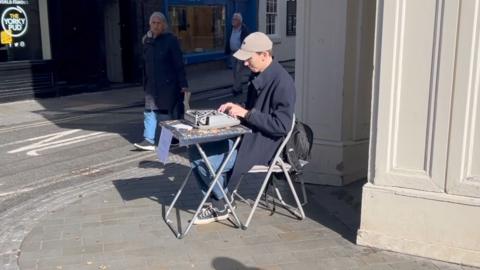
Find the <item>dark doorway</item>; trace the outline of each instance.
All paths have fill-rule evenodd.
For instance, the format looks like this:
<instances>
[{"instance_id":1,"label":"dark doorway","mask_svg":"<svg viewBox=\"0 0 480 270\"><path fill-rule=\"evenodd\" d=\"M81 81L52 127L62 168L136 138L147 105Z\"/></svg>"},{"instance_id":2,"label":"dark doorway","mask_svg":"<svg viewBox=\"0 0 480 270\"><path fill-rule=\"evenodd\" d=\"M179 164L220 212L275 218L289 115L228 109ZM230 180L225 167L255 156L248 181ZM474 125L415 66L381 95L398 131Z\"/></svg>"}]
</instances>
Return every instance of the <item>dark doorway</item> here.
<instances>
[{"instance_id":1,"label":"dark doorway","mask_svg":"<svg viewBox=\"0 0 480 270\"><path fill-rule=\"evenodd\" d=\"M102 4L94 0L75 0L63 1L58 0L49 2L51 24L52 54L56 67L56 79L60 84L75 85L88 85L90 89L92 85L99 86L104 84L106 80L105 63L105 51L103 9Z\"/></svg>"},{"instance_id":2,"label":"dark doorway","mask_svg":"<svg viewBox=\"0 0 480 270\"><path fill-rule=\"evenodd\" d=\"M54 61L56 73L56 81L59 86L61 95L87 91L95 91L106 87L112 83L130 83L140 81L139 67L136 50L138 50L136 13L137 9L135 1L125 0L71 0L67 1L53 0L49 2L51 24L52 54Z\"/></svg>"},{"instance_id":3,"label":"dark doorway","mask_svg":"<svg viewBox=\"0 0 480 270\"><path fill-rule=\"evenodd\" d=\"M123 59L121 36L121 26L120 7L119 0L108 0L104 2L104 23L106 55L105 54L106 62L107 77L110 82L121 83L124 81L123 68L123 64L122 57Z\"/></svg>"},{"instance_id":4,"label":"dark doorway","mask_svg":"<svg viewBox=\"0 0 480 270\"><path fill-rule=\"evenodd\" d=\"M136 7L134 2L127 0L104 0L104 21L106 61L107 77L109 81L114 83L135 82L137 66L137 61L135 56L136 32L136 17L135 15Z\"/></svg>"},{"instance_id":5,"label":"dark doorway","mask_svg":"<svg viewBox=\"0 0 480 270\"><path fill-rule=\"evenodd\" d=\"M137 19L138 3L137 1L123 0L119 0L120 24L120 36L122 65L124 82L130 83L139 81L140 75L138 52L136 53L140 45L137 36Z\"/></svg>"}]
</instances>

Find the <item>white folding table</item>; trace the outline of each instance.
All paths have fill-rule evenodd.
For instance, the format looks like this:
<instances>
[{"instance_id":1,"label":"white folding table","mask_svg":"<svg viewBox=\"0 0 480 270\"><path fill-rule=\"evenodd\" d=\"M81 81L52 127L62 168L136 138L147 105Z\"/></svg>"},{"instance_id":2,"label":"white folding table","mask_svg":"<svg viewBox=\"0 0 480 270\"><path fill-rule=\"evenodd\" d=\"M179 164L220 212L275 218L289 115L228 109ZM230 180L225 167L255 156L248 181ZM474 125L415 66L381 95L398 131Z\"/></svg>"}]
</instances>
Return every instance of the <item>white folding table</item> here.
<instances>
[{"instance_id":1,"label":"white folding table","mask_svg":"<svg viewBox=\"0 0 480 270\"><path fill-rule=\"evenodd\" d=\"M182 239L190 230L194 220L196 219L206 201L209 197L213 189L214 185L218 185L224 196L223 197L229 209L235 220L236 226L241 227L242 225L232 206L231 201L218 181L219 178L224 168L231 157L234 151L238 146L242 136L247 133L251 133L250 129L242 125L238 125L224 128L204 129L198 129L194 128L190 129L178 129L175 127L180 125L178 124L189 125L189 123L183 120L171 120L160 122L160 126L171 131L173 135L179 142L179 146L187 146L195 145L208 168L213 180L210 185L209 188L198 207L193 217L189 222L184 232L175 229L173 223L169 218L170 214L188 181L192 173L192 169L190 169L174 198L164 217L165 221L178 239ZM213 169L201 145L203 143L225 140L226 139L235 139L234 145L230 150L217 172Z\"/></svg>"}]
</instances>

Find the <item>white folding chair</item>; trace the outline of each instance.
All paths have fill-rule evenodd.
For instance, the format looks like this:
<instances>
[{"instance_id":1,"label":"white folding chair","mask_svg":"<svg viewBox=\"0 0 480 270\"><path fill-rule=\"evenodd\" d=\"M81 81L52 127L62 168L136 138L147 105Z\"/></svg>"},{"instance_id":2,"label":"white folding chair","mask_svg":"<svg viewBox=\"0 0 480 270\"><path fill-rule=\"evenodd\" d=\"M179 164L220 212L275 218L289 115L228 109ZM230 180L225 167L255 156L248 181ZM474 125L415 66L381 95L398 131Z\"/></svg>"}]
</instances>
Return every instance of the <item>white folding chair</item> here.
<instances>
[{"instance_id":1,"label":"white folding chair","mask_svg":"<svg viewBox=\"0 0 480 270\"><path fill-rule=\"evenodd\" d=\"M269 166L261 165L254 165L247 173L266 173L256 199L252 205L243 197L238 193L238 189L243 179L243 175L240 179L232 192L231 199L232 203L236 196L237 197L252 207L252 208L245 224L242 224L243 229L247 229L264 191L269 181L270 176L274 173L283 172L287 183L297 206L296 208L286 203L283 199L278 188L274 185L275 192L278 199L280 201L284 208L288 210L300 219L303 220L305 216L302 205L306 203L307 199L303 180L300 176L300 179L304 200L303 204L300 202L294 187L290 176L288 172L291 166L291 165L284 161L281 156L287 142L291 136L295 123L295 116L294 114L291 128L287 135L283 140Z\"/></svg>"}]
</instances>

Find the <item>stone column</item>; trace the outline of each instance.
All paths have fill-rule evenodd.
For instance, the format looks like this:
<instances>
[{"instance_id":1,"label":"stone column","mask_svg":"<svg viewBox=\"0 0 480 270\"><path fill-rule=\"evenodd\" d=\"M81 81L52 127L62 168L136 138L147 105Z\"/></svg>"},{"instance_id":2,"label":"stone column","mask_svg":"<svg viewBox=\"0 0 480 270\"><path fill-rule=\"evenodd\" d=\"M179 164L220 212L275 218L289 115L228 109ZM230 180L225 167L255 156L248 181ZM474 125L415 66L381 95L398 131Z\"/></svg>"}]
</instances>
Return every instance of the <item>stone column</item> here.
<instances>
[{"instance_id":1,"label":"stone column","mask_svg":"<svg viewBox=\"0 0 480 270\"><path fill-rule=\"evenodd\" d=\"M297 2L297 29L296 60L297 114L298 118L311 126L315 135L311 163L308 167L304 178L306 182L319 184L344 185L356 180L365 178L367 174L368 146L370 115L371 85L374 32L375 0L306 0Z\"/></svg>"},{"instance_id":2,"label":"stone column","mask_svg":"<svg viewBox=\"0 0 480 270\"><path fill-rule=\"evenodd\" d=\"M480 2L476 0L457 1L453 0L378 0L375 45L375 69L373 85L372 119L369 176L369 182L363 189L361 225L357 239L359 244L468 265L480 266L480 50Z\"/></svg>"},{"instance_id":3,"label":"stone column","mask_svg":"<svg viewBox=\"0 0 480 270\"><path fill-rule=\"evenodd\" d=\"M48 8L48 4L47 0L39 0L38 5L39 3L39 10L40 24L41 32L42 50L42 54L43 60L49 60L52 58L51 54L50 33L49 19Z\"/></svg>"}]
</instances>

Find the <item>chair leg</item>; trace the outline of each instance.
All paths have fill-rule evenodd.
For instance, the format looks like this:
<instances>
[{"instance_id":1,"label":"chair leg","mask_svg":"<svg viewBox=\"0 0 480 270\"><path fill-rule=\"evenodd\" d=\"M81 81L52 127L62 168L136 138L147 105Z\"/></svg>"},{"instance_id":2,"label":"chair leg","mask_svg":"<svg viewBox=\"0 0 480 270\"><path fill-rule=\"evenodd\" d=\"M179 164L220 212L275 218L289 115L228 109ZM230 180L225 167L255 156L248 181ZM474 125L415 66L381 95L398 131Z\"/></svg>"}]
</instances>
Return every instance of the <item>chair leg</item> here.
<instances>
[{"instance_id":1,"label":"chair leg","mask_svg":"<svg viewBox=\"0 0 480 270\"><path fill-rule=\"evenodd\" d=\"M301 219L303 219L302 215L297 212L299 209L298 207L296 208L286 203L283 198L280 191L279 191L278 187L274 184L274 187L276 195L278 199L284 208L291 213Z\"/></svg>"},{"instance_id":2,"label":"chair leg","mask_svg":"<svg viewBox=\"0 0 480 270\"><path fill-rule=\"evenodd\" d=\"M308 200L306 192L305 184L303 179L304 178L300 176L300 181L302 192L303 197L303 201L302 206L306 205L308 202Z\"/></svg>"},{"instance_id":3,"label":"chair leg","mask_svg":"<svg viewBox=\"0 0 480 270\"><path fill-rule=\"evenodd\" d=\"M285 167L284 162L280 160L280 166L282 169L286 177L286 179L291 191L297 205L297 211L298 209L300 213L299 215L297 214L298 217L303 220L305 217L305 216L302 205L300 202L295 189L293 185L292 181L288 172ZM282 201L282 204L286 203Z\"/></svg>"},{"instance_id":4,"label":"chair leg","mask_svg":"<svg viewBox=\"0 0 480 270\"><path fill-rule=\"evenodd\" d=\"M275 192L279 201L281 202L283 206L287 206L287 205L284 201L282 196L277 186L275 184L274 186Z\"/></svg>"},{"instance_id":5,"label":"chair leg","mask_svg":"<svg viewBox=\"0 0 480 270\"><path fill-rule=\"evenodd\" d=\"M243 175L242 175L239 180L232 192L230 201L233 203L235 199L235 196L239 198L242 201L248 205L251 206L251 203L246 199L238 193L238 189L243 179Z\"/></svg>"},{"instance_id":6,"label":"chair leg","mask_svg":"<svg viewBox=\"0 0 480 270\"><path fill-rule=\"evenodd\" d=\"M302 192L303 201L301 205L303 206L307 204L308 203L308 199L306 191L305 183L301 175L297 175L296 174L295 179L299 179ZM297 181L292 179L292 183Z\"/></svg>"},{"instance_id":7,"label":"chair leg","mask_svg":"<svg viewBox=\"0 0 480 270\"><path fill-rule=\"evenodd\" d=\"M283 173L285 174L286 180L288 184L296 203L297 208L294 207L286 203L283 199L278 187L274 184L275 193L277 197L283 206L283 207L301 220L305 219L305 214L302 206L307 203L307 200L305 188L302 178L302 191L305 203L301 204L292 181L288 172L285 167L285 163L281 160L278 160L277 163L282 169ZM241 177L233 191L231 197L233 202L235 196L236 196L246 203L252 208L246 221L243 225L242 229L246 230L250 223L254 213L269 182L268 180L272 174L272 170L269 170L265 178L254 202L252 206L245 198L238 194L238 189L243 177ZM265 199L268 206L268 202L266 197Z\"/></svg>"},{"instance_id":8,"label":"chair leg","mask_svg":"<svg viewBox=\"0 0 480 270\"><path fill-rule=\"evenodd\" d=\"M268 183L268 180L272 173L272 172L270 169L267 173L266 178L265 178L259 191L255 201L253 205L247 220L243 226L243 228L245 231L248 227L250 222L262 196L265 189Z\"/></svg>"}]
</instances>

